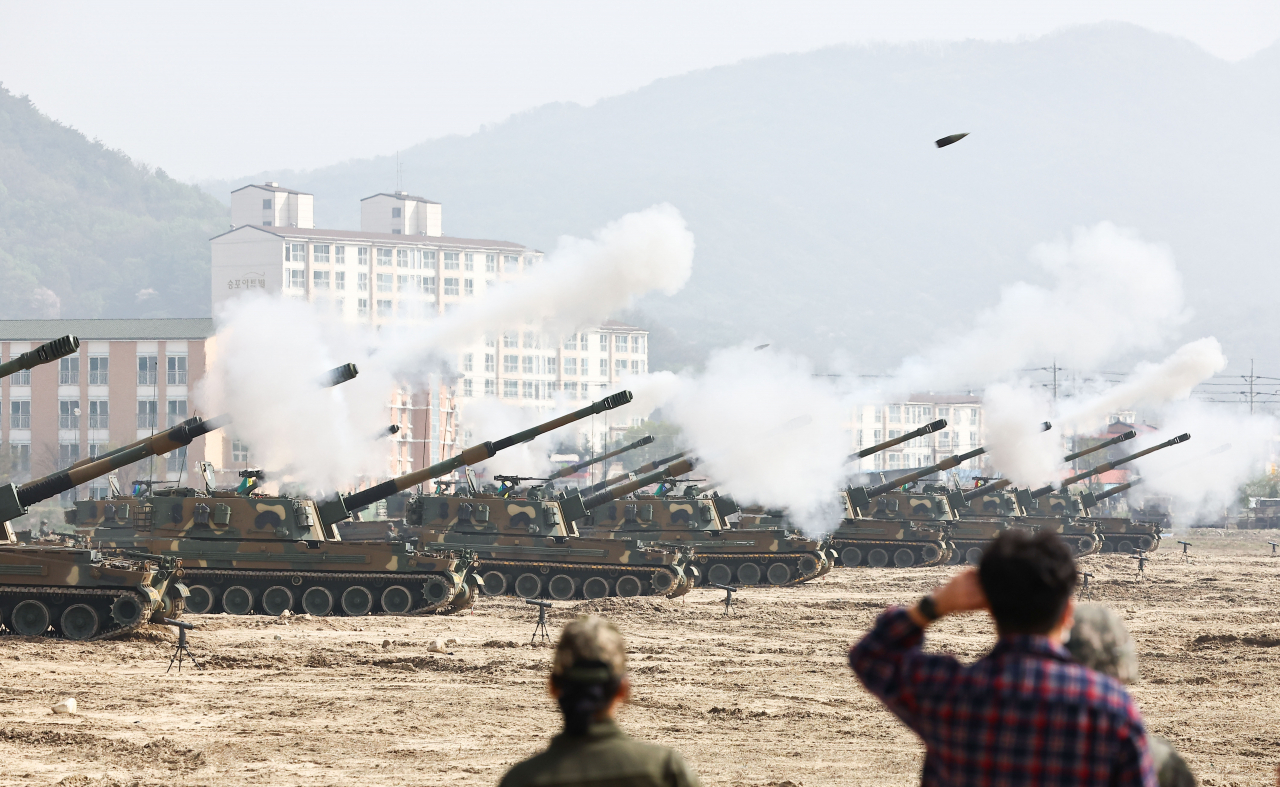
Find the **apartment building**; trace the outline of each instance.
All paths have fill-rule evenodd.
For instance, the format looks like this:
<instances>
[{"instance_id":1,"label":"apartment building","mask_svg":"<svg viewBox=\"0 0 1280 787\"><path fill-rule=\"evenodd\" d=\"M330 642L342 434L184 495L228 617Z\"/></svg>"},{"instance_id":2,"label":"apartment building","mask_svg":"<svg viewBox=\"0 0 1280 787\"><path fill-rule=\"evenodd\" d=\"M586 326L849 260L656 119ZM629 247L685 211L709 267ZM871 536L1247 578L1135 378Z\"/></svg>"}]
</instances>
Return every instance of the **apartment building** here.
<instances>
[{"instance_id":1,"label":"apartment building","mask_svg":"<svg viewBox=\"0 0 1280 787\"><path fill-rule=\"evenodd\" d=\"M981 397L966 395L913 394L904 402L861 406L855 408L853 420L853 451L859 450L902 435L940 418L948 420L948 426L938 432L911 440L890 449L860 460L857 469L865 471L907 469L931 465L950 455L963 453L984 445L984 421ZM977 469L983 463L980 457L964 463L961 468Z\"/></svg>"},{"instance_id":2,"label":"apartment building","mask_svg":"<svg viewBox=\"0 0 1280 787\"><path fill-rule=\"evenodd\" d=\"M0 358L8 360L42 343L69 333L80 337L79 353L0 380L0 443L0 460L7 464L7 476L23 481L53 473L75 462L141 439L193 415L190 393L207 366L213 327L211 319L0 320ZM199 462L207 459L222 467L240 448L216 434L196 439L188 448L122 469L117 474L123 489L135 480L174 481L198 477ZM76 491L77 496L106 495L108 482L105 476Z\"/></svg>"}]
</instances>

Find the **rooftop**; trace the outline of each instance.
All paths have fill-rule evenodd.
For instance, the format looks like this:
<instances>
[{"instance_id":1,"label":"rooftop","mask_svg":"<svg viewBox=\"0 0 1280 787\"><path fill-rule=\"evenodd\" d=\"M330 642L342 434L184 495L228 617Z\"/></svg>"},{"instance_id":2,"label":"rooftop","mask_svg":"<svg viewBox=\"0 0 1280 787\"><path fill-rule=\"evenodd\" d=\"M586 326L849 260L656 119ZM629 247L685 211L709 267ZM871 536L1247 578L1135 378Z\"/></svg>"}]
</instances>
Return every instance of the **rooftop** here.
<instances>
[{"instance_id":1,"label":"rooftop","mask_svg":"<svg viewBox=\"0 0 1280 787\"><path fill-rule=\"evenodd\" d=\"M639 327L630 325L612 320L606 320L601 324L601 328L607 330L627 331L638 332L647 332L647 330Z\"/></svg>"},{"instance_id":2,"label":"rooftop","mask_svg":"<svg viewBox=\"0 0 1280 787\"><path fill-rule=\"evenodd\" d=\"M378 193L362 199L361 202L377 197L382 196L409 201L414 201L429 204L440 204L440 203L420 197L407 194L407 192L398 192L394 193Z\"/></svg>"},{"instance_id":3,"label":"rooftop","mask_svg":"<svg viewBox=\"0 0 1280 787\"><path fill-rule=\"evenodd\" d=\"M232 191L233 194L241 190L249 188L256 188L269 191L293 194L303 194L311 196L308 192L297 191L281 187L275 181L262 184L250 184Z\"/></svg>"},{"instance_id":4,"label":"rooftop","mask_svg":"<svg viewBox=\"0 0 1280 787\"><path fill-rule=\"evenodd\" d=\"M256 230L285 239L326 240L376 243L386 245L396 244L401 245L451 246L462 248L510 250L519 252L535 251L519 244L503 241L455 238L440 236L413 235L365 232L359 231L267 226L244 225L215 236L211 241L239 231Z\"/></svg>"},{"instance_id":5,"label":"rooftop","mask_svg":"<svg viewBox=\"0 0 1280 787\"><path fill-rule=\"evenodd\" d=\"M916 393L910 395L904 402L909 403L950 404L956 405L963 404L978 404L982 402L981 397L973 395L949 394L928 394Z\"/></svg>"},{"instance_id":6,"label":"rooftop","mask_svg":"<svg viewBox=\"0 0 1280 787\"><path fill-rule=\"evenodd\" d=\"M69 334L77 336L81 341L98 340L165 340L206 339L215 334L212 318L159 318L155 319L58 319L0 320L0 341L46 341Z\"/></svg>"}]
</instances>

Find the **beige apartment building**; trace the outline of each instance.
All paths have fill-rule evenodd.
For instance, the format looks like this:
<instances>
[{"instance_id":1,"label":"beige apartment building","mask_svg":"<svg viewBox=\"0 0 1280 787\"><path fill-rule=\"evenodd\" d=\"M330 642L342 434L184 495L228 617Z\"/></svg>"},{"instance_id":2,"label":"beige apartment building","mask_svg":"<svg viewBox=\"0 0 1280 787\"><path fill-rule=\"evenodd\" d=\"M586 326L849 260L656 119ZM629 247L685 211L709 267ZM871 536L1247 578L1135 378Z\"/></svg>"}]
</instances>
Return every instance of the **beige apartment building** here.
<instances>
[{"instance_id":1,"label":"beige apartment building","mask_svg":"<svg viewBox=\"0 0 1280 787\"><path fill-rule=\"evenodd\" d=\"M865 471L906 469L929 466L951 455L967 452L984 444L984 421L981 397L966 395L912 394L906 401L891 404L865 405L855 408L853 422L853 451L859 450L902 435L940 418L949 421L946 428L860 460L855 469ZM960 468L977 469L982 465L982 457L965 462Z\"/></svg>"}]
</instances>

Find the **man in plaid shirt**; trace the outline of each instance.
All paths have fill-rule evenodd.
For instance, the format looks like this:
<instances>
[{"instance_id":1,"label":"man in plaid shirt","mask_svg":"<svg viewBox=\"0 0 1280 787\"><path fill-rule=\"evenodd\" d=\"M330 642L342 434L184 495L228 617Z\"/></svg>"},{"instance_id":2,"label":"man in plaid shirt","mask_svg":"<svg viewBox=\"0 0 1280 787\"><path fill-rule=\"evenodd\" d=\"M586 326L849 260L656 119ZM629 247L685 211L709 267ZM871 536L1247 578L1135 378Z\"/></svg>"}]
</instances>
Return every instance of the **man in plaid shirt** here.
<instances>
[{"instance_id":1,"label":"man in plaid shirt","mask_svg":"<svg viewBox=\"0 0 1280 787\"><path fill-rule=\"evenodd\" d=\"M910 609L894 607L881 614L872 630L849 652L850 665L864 685L924 741L926 749L922 785L1157 785L1141 716L1117 680L1075 664L1061 644L1071 628L1076 570L1071 550L1054 534L1007 531L990 544L978 569L965 571ZM995 621L1000 640L988 655L967 667L951 656L926 654L921 650L924 629L943 615L988 609Z\"/></svg>"}]
</instances>

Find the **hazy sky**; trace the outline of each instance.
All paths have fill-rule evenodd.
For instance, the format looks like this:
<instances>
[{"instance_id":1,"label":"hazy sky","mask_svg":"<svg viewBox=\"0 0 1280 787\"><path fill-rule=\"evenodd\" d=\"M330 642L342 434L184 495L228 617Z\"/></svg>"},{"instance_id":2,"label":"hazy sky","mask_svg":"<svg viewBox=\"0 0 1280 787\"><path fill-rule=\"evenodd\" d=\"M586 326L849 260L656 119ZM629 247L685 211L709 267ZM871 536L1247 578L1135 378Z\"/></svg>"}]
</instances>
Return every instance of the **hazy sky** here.
<instances>
[{"instance_id":1,"label":"hazy sky","mask_svg":"<svg viewBox=\"0 0 1280 787\"><path fill-rule=\"evenodd\" d=\"M968 2L668 2L316 2L39 2L0 0L0 82L15 93L28 94L45 113L179 178L232 177L270 168L311 168L347 159L389 153L432 137L471 131L522 110L557 100L585 103L640 87L658 78L771 53L802 51L845 42L1031 38L1064 26L1118 19L1190 39L1215 55L1235 61L1280 39L1280 3L1276 0L1123 2L992 0Z\"/></svg>"}]
</instances>

